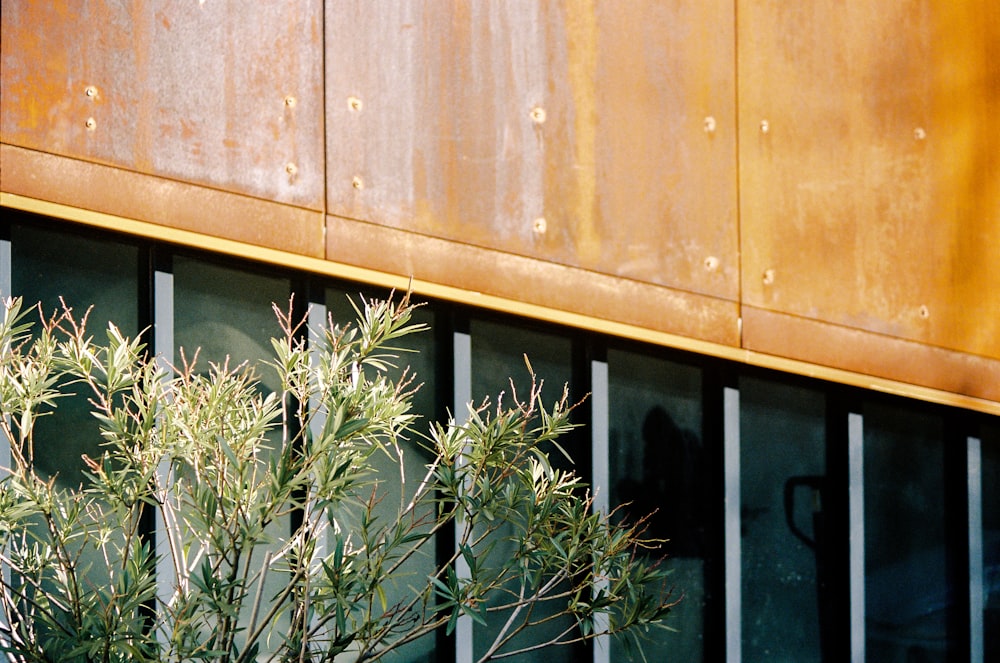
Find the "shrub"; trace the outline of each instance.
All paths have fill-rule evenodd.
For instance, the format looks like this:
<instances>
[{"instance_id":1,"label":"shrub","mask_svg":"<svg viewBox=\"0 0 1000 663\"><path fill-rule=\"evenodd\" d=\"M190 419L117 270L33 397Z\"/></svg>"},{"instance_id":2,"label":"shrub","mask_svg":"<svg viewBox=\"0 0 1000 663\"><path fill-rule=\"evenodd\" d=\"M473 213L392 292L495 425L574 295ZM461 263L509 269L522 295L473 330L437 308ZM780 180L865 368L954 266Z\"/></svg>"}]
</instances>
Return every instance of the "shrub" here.
<instances>
[{"instance_id":1,"label":"shrub","mask_svg":"<svg viewBox=\"0 0 1000 663\"><path fill-rule=\"evenodd\" d=\"M410 403L415 387L410 374L396 369L398 339L421 329L409 319L414 306L407 299L362 302L355 324L311 330L316 342L308 343L304 323L275 308L281 334L272 343L281 393L264 393L251 366L198 363L196 354L167 371L135 340L108 326L106 343L93 342L82 319L68 308L32 326L19 300L7 300L0 332L0 424L10 443L10 466L0 479L0 547L3 648L17 661L286 661L375 660L441 628L451 633L461 616L498 626L482 660L614 634L634 637L660 625L673 604L662 568L637 552L644 543L640 527L615 524L594 509L584 487L573 474L553 468L545 451L572 427L567 394L546 407L534 375L528 393L515 395L509 406L471 404L465 420L434 424L418 435ZM102 453L83 457L87 469L82 486L67 487L35 470L35 428L40 417L59 418L61 397L82 387L98 422ZM429 542L451 531L455 554L427 561L433 572L416 577L411 560L428 555ZM421 445L427 460L423 477L402 477L404 450ZM376 454L399 469L393 476L378 476ZM396 482L406 486L397 500L385 500L386 486Z\"/></svg>"}]
</instances>

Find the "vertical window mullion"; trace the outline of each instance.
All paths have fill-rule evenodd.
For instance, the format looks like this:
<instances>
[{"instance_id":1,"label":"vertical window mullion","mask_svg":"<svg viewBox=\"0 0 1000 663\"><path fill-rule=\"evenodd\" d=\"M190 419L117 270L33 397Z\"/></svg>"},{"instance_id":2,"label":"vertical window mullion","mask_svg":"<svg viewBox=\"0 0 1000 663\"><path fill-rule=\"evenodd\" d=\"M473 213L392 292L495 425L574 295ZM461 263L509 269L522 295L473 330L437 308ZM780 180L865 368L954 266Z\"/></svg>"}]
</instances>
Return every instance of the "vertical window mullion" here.
<instances>
[{"instance_id":1,"label":"vertical window mullion","mask_svg":"<svg viewBox=\"0 0 1000 663\"><path fill-rule=\"evenodd\" d=\"M0 241L0 297L7 298L12 297L12 267L11 240L7 237L2 237ZM3 438L0 442L0 467L11 468L11 445L13 441L7 438L5 433L0 433ZM11 586L11 570L9 565L5 563L0 567L4 586ZM0 617L0 625L6 626L5 621ZM9 232L9 227L5 227L3 232Z\"/></svg>"},{"instance_id":2,"label":"vertical window mullion","mask_svg":"<svg viewBox=\"0 0 1000 663\"><path fill-rule=\"evenodd\" d=\"M590 361L591 385L591 443L593 502L593 511L607 514L610 507L610 496L611 492L609 458L609 380L608 363L603 361ZM599 636L592 649L594 663L610 663L610 636ZM594 623L595 632L608 628L607 616L599 616Z\"/></svg>"},{"instance_id":3,"label":"vertical window mullion","mask_svg":"<svg viewBox=\"0 0 1000 663\"><path fill-rule=\"evenodd\" d=\"M11 240L5 237L0 240L0 296L7 298L12 296L11 248Z\"/></svg>"},{"instance_id":4,"label":"vertical window mullion","mask_svg":"<svg viewBox=\"0 0 1000 663\"><path fill-rule=\"evenodd\" d=\"M309 309L307 322L309 329L309 335L308 339L310 359L310 363L314 369L318 367L320 354L319 349L322 342L321 335L326 326L327 314L327 308L324 303L316 302L311 302ZM325 424L324 417L320 412L320 402L317 394L312 394L308 406L311 415L309 427L313 436L317 437L321 434Z\"/></svg>"},{"instance_id":5,"label":"vertical window mullion","mask_svg":"<svg viewBox=\"0 0 1000 663\"><path fill-rule=\"evenodd\" d=\"M472 399L472 373L471 334L456 331L453 335L453 414L456 426L466 422L468 418L468 406ZM455 663L471 663L473 659L473 623L469 615L463 615L459 618L455 631ZM457 555L456 572L459 578L469 578L469 569L462 555ZM454 547L456 552L462 535L462 525L456 522Z\"/></svg>"},{"instance_id":6,"label":"vertical window mullion","mask_svg":"<svg viewBox=\"0 0 1000 663\"><path fill-rule=\"evenodd\" d=\"M322 335L327 323L327 308L324 302L311 301L309 306L307 319L308 333L307 339L310 364L314 370L318 368L320 360L320 348L323 341ZM312 393L307 405L309 413L309 431L314 439L319 439L326 424L327 413L322 412L319 394ZM330 551L330 532L328 528L322 537L318 538L315 544L315 558L324 560Z\"/></svg>"},{"instance_id":7,"label":"vertical window mullion","mask_svg":"<svg viewBox=\"0 0 1000 663\"><path fill-rule=\"evenodd\" d=\"M865 619L865 550L864 527L864 475L863 416L857 413L848 413L848 489L850 621L851 663L863 663L865 659L866 624Z\"/></svg>"},{"instance_id":8,"label":"vertical window mullion","mask_svg":"<svg viewBox=\"0 0 1000 663\"><path fill-rule=\"evenodd\" d=\"M12 296L11 240L5 237L0 240L0 297L6 299ZM0 467L11 467L10 445L13 441L6 439L0 443ZM9 573L9 568L5 565L3 569L5 576Z\"/></svg>"},{"instance_id":9,"label":"vertical window mullion","mask_svg":"<svg viewBox=\"0 0 1000 663\"><path fill-rule=\"evenodd\" d=\"M156 361L168 380L172 375L174 363L174 298L173 275L168 266L155 265L152 275L153 301L152 305L153 325L153 348L156 353ZM168 606L177 577L172 564L173 556L170 551L167 526L163 519L163 511L158 509L155 513L154 526L154 537L157 559L156 566L157 596L161 606ZM161 461L158 471L161 485L166 485L166 476L169 471L169 461Z\"/></svg>"},{"instance_id":10,"label":"vertical window mullion","mask_svg":"<svg viewBox=\"0 0 1000 663\"><path fill-rule=\"evenodd\" d=\"M732 387L725 387L723 391L723 438L724 496L725 500L724 515L725 567L726 663L740 663L742 650L741 611L742 607L740 495L740 431L739 390Z\"/></svg>"},{"instance_id":11,"label":"vertical window mullion","mask_svg":"<svg viewBox=\"0 0 1000 663\"><path fill-rule=\"evenodd\" d=\"M970 616L969 631L970 663L984 663L984 627L983 622L984 600L984 584L982 521L982 482L981 459L981 440L975 437L967 437L967 442L968 534L969 556L968 562L969 578L969 612Z\"/></svg>"}]
</instances>

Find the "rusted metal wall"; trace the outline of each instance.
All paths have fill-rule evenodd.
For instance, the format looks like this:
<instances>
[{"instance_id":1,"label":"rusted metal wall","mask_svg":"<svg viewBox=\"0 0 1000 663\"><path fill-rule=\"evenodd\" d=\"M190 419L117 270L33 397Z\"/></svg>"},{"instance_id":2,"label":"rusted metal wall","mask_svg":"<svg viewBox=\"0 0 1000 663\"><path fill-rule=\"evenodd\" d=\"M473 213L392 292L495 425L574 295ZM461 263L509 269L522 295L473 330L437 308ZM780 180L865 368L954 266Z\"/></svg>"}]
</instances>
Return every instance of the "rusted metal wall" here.
<instances>
[{"instance_id":1,"label":"rusted metal wall","mask_svg":"<svg viewBox=\"0 0 1000 663\"><path fill-rule=\"evenodd\" d=\"M815 334L802 339L806 347L790 347L787 340L773 335L775 324L753 325L773 312L996 359L1000 356L1000 127L1000 11L994 1L953 3L910 0L898 3L799 3L746 1L739 3L740 192L745 339L749 347L822 361L832 352ZM878 367L878 348L867 360Z\"/></svg>"},{"instance_id":2,"label":"rusted metal wall","mask_svg":"<svg viewBox=\"0 0 1000 663\"><path fill-rule=\"evenodd\" d=\"M4 143L289 204L320 210L323 200L322 62L323 14L320 0L285 2L194 0L182 2L49 1L4 0L2 8L2 108L0 134Z\"/></svg>"},{"instance_id":3,"label":"rusted metal wall","mask_svg":"<svg viewBox=\"0 0 1000 663\"><path fill-rule=\"evenodd\" d=\"M342 0L248 3L231 0L142 3L3 1L0 136L0 190L379 270L695 339L1000 401L1000 316L1000 6L991 0L866 3L700 0L607 2Z\"/></svg>"},{"instance_id":4,"label":"rusted metal wall","mask_svg":"<svg viewBox=\"0 0 1000 663\"><path fill-rule=\"evenodd\" d=\"M406 1L334 0L327 1L327 62L328 209L331 213L421 234L736 301L738 294L738 240L736 214L733 5L726 1L665 3L654 0L623 3L510 1L500 2L411 3Z\"/></svg>"}]
</instances>

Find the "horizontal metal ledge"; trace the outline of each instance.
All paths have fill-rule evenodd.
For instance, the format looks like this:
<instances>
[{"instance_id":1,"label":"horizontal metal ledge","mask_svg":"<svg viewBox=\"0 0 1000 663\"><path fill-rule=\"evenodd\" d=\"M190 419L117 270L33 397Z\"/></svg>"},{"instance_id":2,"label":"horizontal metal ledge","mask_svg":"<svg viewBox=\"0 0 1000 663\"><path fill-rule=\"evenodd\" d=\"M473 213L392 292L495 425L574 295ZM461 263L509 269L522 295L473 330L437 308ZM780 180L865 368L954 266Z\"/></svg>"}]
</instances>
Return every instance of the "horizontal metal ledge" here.
<instances>
[{"instance_id":1,"label":"horizontal metal ledge","mask_svg":"<svg viewBox=\"0 0 1000 663\"><path fill-rule=\"evenodd\" d=\"M416 278L407 275L352 265L177 228L0 191L0 206L16 209L114 231L331 277L400 290L411 288L416 295L464 304L622 338L685 351L744 364L912 398L1000 416L1000 403L990 399L858 372L793 357L785 357L751 346L741 348L665 332L633 324L628 324ZM769 347L781 345L779 336ZM751 331L761 328L751 323Z\"/></svg>"},{"instance_id":2,"label":"horizontal metal ledge","mask_svg":"<svg viewBox=\"0 0 1000 663\"><path fill-rule=\"evenodd\" d=\"M816 366L812 373L822 378L832 367L858 375L875 375L907 386L903 387L866 385L863 381L857 385L919 398L925 389L936 390L990 402L993 406L985 411L996 412L1000 394L1000 360L979 356L861 330L749 306L743 306L743 347L750 352L781 356Z\"/></svg>"},{"instance_id":3,"label":"horizontal metal ledge","mask_svg":"<svg viewBox=\"0 0 1000 663\"><path fill-rule=\"evenodd\" d=\"M148 222L167 228L190 231L249 244L269 247L319 258L323 257L324 216L322 210L312 210L236 193L24 148L3 143L0 147L1 188L4 192L110 215Z\"/></svg>"}]
</instances>

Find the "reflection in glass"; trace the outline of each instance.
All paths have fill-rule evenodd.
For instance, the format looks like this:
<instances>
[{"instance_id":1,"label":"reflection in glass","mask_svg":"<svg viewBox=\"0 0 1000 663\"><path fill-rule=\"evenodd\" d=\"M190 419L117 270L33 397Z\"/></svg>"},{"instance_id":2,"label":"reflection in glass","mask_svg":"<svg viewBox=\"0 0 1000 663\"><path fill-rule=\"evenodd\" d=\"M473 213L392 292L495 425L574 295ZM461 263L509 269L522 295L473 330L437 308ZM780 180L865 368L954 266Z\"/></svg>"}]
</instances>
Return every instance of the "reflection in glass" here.
<instances>
[{"instance_id":1,"label":"reflection in glass","mask_svg":"<svg viewBox=\"0 0 1000 663\"><path fill-rule=\"evenodd\" d=\"M649 554L668 557L666 563L672 571L671 580L684 599L668 617L668 624L678 632L654 631L655 640L644 645L650 660L695 662L704 659L705 580L704 575L706 513L709 497L705 492L705 456L702 443L702 369L631 352L608 350L609 395L609 479L611 486L611 505L632 522L650 514L648 536L663 540L662 546ZM611 660L628 660L628 655L619 642L612 639Z\"/></svg>"},{"instance_id":2,"label":"reflection in glass","mask_svg":"<svg viewBox=\"0 0 1000 663\"><path fill-rule=\"evenodd\" d=\"M995 424L985 428L981 448L981 487L983 562L983 615L984 663L1000 663L1000 424Z\"/></svg>"},{"instance_id":3,"label":"reflection in glass","mask_svg":"<svg viewBox=\"0 0 1000 663\"><path fill-rule=\"evenodd\" d=\"M190 362L198 349L197 371L207 373L210 362L222 364L228 361L231 368L245 361L255 370L264 394L281 391L276 369L263 364L274 357L269 338L281 336L281 332L272 308L272 302L286 310L290 291L290 282L286 279L261 275L178 256L173 261L174 285L174 336L176 344ZM264 588L271 596L278 594L285 583L280 573L268 573ZM274 532L286 537L290 532L291 522L286 516L271 526ZM262 651L273 651L281 645L283 634L276 631ZM277 449L281 442L281 429L272 431L267 437L273 448ZM174 355L178 363L182 360L179 352ZM261 560L266 551L259 550ZM257 590L253 587L250 596Z\"/></svg>"},{"instance_id":4,"label":"reflection in glass","mask_svg":"<svg viewBox=\"0 0 1000 663\"><path fill-rule=\"evenodd\" d=\"M562 395L563 385L568 384L571 377L571 345L569 340L561 337L482 321L472 321L470 329L472 341L472 395L477 404L487 395L495 407L497 395L503 392L503 405L511 405L511 378L519 397L526 398L530 387L530 379L524 360L526 354L539 380L544 380L543 401L547 407ZM479 659L494 640L504 622L506 613L491 613L486 627L474 626L474 658ZM568 624L560 620L537 628L533 635L529 632L501 651L508 651L524 647L561 632ZM576 660L571 646L546 649L543 656L551 663ZM515 663L528 663L538 660L538 654L528 653L503 659ZM565 467L566 462L558 451L549 449L552 465ZM494 556L510 555L512 551L504 549L499 545L490 552ZM535 609L534 616L539 618L541 605ZM574 449L564 447L571 456Z\"/></svg>"},{"instance_id":5,"label":"reflection in glass","mask_svg":"<svg viewBox=\"0 0 1000 663\"><path fill-rule=\"evenodd\" d=\"M428 329L399 339L394 345L409 351L400 351L395 369L390 369L390 376L396 381L402 377L404 369L408 369L407 375L419 389L413 398L413 412L419 416L408 439L399 444L402 455L402 473L399 458L394 451L372 455L372 472L378 483L376 488L381 498L375 510L379 522L390 523L409 500L424 477L432 457L424 448L424 437L436 413L436 350L432 328L433 314L426 306L415 309L411 323L428 325ZM391 586L385 588L387 606L410 602L413 592L408 588L426 586L427 580L436 570L436 542L432 539L423 544L416 555L410 558L393 577ZM373 295L328 288L324 303L335 325L355 324L358 314L352 306L352 302L363 312L362 298L370 300ZM390 663L429 663L435 660L435 636L431 634L389 653L384 659ZM418 519L431 514L417 514Z\"/></svg>"},{"instance_id":6,"label":"reflection in glass","mask_svg":"<svg viewBox=\"0 0 1000 663\"><path fill-rule=\"evenodd\" d=\"M31 226L14 225L11 230L12 291L14 295L23 297L26 309L39 302L46 319L62 310L63 304L71 308L75 319L80 322L90 309L87 328L98 344L105 343L107 326L112 322L127 336L133 338L138 334L138 276L139 253L137 247L116 242L104 241L51 231ZM85 481L83 455L98 459L103 451L98 421L91 414L90 393L81 385L63 385L60 390L69 396L57 399L57 415L38 417L34 430L35 449L34 466L40 475L54 477L57 488L78 488ZM84 546L78 564L88 570L84 577L88 588L106 586L108 576L101 570L105 564L99 552ZM37 326L38 317L30 312L28 319Z\"/></svg>"},{"instance_id":7,"label":"reflection in glass","mask_svg":"<svg viewBox=\"0 0 1000 663\"><path fill-rule=\"evenodd\" d=\"M105 331L111 321L127 336L134 338L138 332L138 272L139 252L135 246L56 232L30 226L14 225L11 230L12 284L13 293L24 298L25 309L40 301L46 318L63 309L60 298L71 308L76 319L81 320L91 306L87 329L99 344L106 342ZM97 419L90 415L89 395L76 388L76 396L60 399L58 403L59 417L39 417L35 431L37 468L42 474L56 475L58 484L67 487L79 485L83 478L83 453L95 458L101 453ZM37 315L28 318L37 324Z\"/></svg>"},{"instance_id":8,"label":"reflection in glass","mask_svg":"<svg viewBox=\"0 0 1000 663\"><path fill-rule=\"evenodd\" d=\"M817 578L825 567L830 548L824 533L825 453L825 400L822 392L763 379L746 378L740 379L740 433L742 565L742 659L749 662L798 663L821 661L820 616L828 619L834 616L821 613L824 604Z\"/></svg>"},{"instance_id":9,"label":"reflection in glass","mask_svg":"<svg viewBox=\"0 0 1000 663\"><path fill-rule=\"evenodd\" d=\"M919 410L868 402L864 409L864 455L866 650L868 661L945 661L948 650L956 645L949 641L947 625L956 609L954 591L947 570L946 517L944 479L944 425L941 418Z\"/></svg>"},{"instance_id":10,"label":"reflection in glass","mask_svg":"<svg viewBox=\"0 0 1000 663\"><path fill-rule=\"evenodd\" d=\"M173 261L175 304L175 344L183 349L188 360L193 359L195 350L199 350L198 365L207 371L208 362L222 363L229 359L230 367L246 361L255 369L263 387L269 392L281 390L276 371L264 364L274 356L269 339L282 335L271 305L287 310L291 283L287 279L248 272L178 256Z\"/></svg>"}]
</instances>

